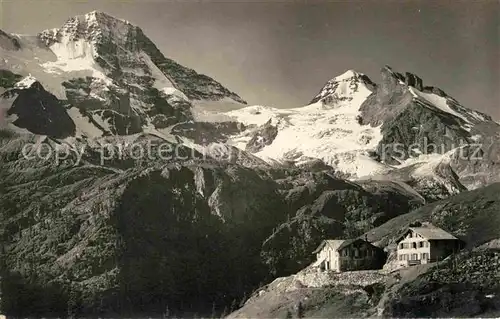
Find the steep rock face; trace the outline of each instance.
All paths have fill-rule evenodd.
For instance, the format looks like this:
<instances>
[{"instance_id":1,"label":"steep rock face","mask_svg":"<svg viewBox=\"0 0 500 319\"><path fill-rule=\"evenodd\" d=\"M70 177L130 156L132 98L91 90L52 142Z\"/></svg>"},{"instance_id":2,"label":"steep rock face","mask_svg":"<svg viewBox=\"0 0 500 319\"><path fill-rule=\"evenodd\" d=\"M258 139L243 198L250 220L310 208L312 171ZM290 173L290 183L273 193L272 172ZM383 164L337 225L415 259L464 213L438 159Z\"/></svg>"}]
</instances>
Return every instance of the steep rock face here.
<instances>
[{"instance_id":1,"label":"steep rock face","mask_svg":"<svg viewBox=\"0 0 500 319\"><path fill-rule=\"evenodd\" d=\"M416 88L417 90L421 91L423 90L423 86L422 79L412 73L406 72L405 75L405 83L407 86L411 86Z\"/></svg>"},{"instance_id":2,"label":"steep rock face","mask_svg":"<svg viewBox=\"0 0 500 319\"><path fill-rule=\"evenodd\" d=\"M36 134L52 136L58 138L63 138L74 135L75 131L75 125L72 119L68 115L64 106L57 98L45 90L42 85L33 78L27 77L21 81L17 82L12 89L3 93L0 98L12 101L12 106L7 110L7 115L15 117L13 124L21 128L24 128Z\"/></svg>"},{"instance_id":3,"label":"steep rock face","mask_svg":"<svg viewBox=\"0 0 500 319\"><path fill-rule=\"evenodd\" d=\"M1 87L5 89L9 88L13 88L15 84L19 82L23 77L23 76L14 73L8 70L0 70L0 87Z\"/></svg>"},{"instance_id":4,"label":"steep rock face","mask_svg":"<svg viewBox=\"0 0 500 319\"><path fill-rule=\"evenodd\" d=\"M491 183L500 182L500 124L490 121L477 126L472 130L473 138L473 143L462 147L454 152L452 156L451 166L455 172L459 175L461 183L472 189L491 184Z\"/></svg>"},{"instance_id":5,"label":"steep rock face","mask_svg":"<svg viewBox=\"0 0 500 319\"><path fill-rule=\"evenodd\" d=\"M248 142L245 148L248 152L254 153L260 151L264 147L271 144L276 137L278 133L278 129L276 126L272 126L271 119L260 127L254 131L252 137Z\"/></svg>"},{"instance_id":6,"label":"steep rock face","mask_svg":"<svg viewBox=\"0 0 500 319\"><path fill-rule=\"evenodd\" d=\"M161 53L151 40L145 36L142 30L126 21L120 20L101 12L94 11L83 16L77 16L70 19L59 29L55 29L43 31L39 36L49 47L66 41L70 44L82 40L88 41L91 45L96 62L106 71L108 76L116 80L120 79L124 80L131 75L127 73L127 68L137 68L154 73L158 70L165 74L168 79L173 82L174 86L185 94L188 98L198 100L206 99L211 100L219 100L225 97L233 99L241 103L246 104L239 96L224 87L210 77L196 73L194 70L186 68L167 58ZM143 53L147 54L141 60L136 58ZM150 65L152 61L154 65L153 70Z\"/></svg>"},{"instance_id":7,"label":"steep rock face","mask_svg":"<svg viewBox=\"0 0 500 319\"><path fill-rule=\"evenodd\" d=\"M51 93L64 104L69 104L68 113L77 126L75 137L92 138L110 135L127 135L154 130L163 130L175 124L193 120L192 102L204 102L231 101L236 104L245 105L245 101L210 77L200 74L165 57L139 27L101 12L94 12L70 18L62 27L43 31L36 36L12 35L1 33L2 40L0 49L5 59L0 60L0 69L11 71L23 77L29 75L37 79L47 91Z\"/></svg>"},{"instance_id":8,"label":"steep rock face","mask_svg":"<svg viewBox=\"0 0 500 319\"><path fill-rule=\"evenodd\" d=\"M424 154L428 154L436 152L443 154L455 148L470 142L469 138L470 134L465 130L459 126L455 119L449 119L446 117L437 116L433 111L421 106L417 102L399 113L392 121L386 122L382 125L383 138L379 145L379 153L389 161L398 163L410 157L412 151L420 152Z\"/></svg>"},{"instance_id":9,"label":"steep rock face","mask_svg":"<svg viewBox=\"0 0 500 319\"><path fill-rule=\"evenodd\" d=\"M456 156L452 160L450 164L457 174L461 183L470 188L482 186L499 180L498 159L494 154L500 130L500 125L493 121L491 117L485 114L465 108L439 88L424 86L421 79L410 73L403 75L394 71L390 67L386 67L381 70L382 80L376 90L361 106L360 123L375 126L381 125L381 131L382 137L377 148L378 157L381 161L391 165L399 165L404 163L410 158L415 159L421 155L444 154L454 151ZM477 174L480 181L474 183L472 180ZM461 156L465 147L469 156ZM472 154L481 154L473 159Z\"/></svg>"},{"instance_id":10,"label":"steep rock face","mask_svg":"<svg viewBox=\"0 0 500 319\"><path fill-rule=\"evenodd\" d=\"M466 128L464 119L436 108L428 99L417 94L415 90L422 90L422 81L417 77L409 73L403 76L386 66L382 71L382 82L375 93L366 99L360 109L362 123L375 126L383 123L382 128L383 137L379 144L378 152L386 160L391 163L406 160L410 155L414 148L426 155L437 151L428 147L443 147L445 152L469 142L470 134ZM394 152L400 152L396 157Z\"/></svg>"}]
</instances>

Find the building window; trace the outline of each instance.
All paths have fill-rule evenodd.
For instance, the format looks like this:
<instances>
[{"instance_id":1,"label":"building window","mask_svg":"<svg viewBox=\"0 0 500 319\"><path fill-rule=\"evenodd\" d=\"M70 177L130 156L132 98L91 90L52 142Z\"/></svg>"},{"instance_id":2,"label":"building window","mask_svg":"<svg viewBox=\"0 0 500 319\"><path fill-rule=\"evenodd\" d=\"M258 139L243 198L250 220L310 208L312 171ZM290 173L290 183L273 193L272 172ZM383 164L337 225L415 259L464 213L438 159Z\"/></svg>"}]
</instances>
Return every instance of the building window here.
<instances>
[{"instance_id":1,"label":"building window","mask_svg":"<svg viewBox=\"0 0 500 319\"><path fill-rule=\"evenodd\" d=\"M429 258L429 254L427 253L422 253L422 255L421 259L424 260L428 260Z\"/></svg>"},{"instance_id":2,"label":"building window","mask_svg":"<svg viewBox=\"0 0 500 319\"><path fill-rule=\"evenodd\" d=\"M412 248L416 249L417 247L417 243L415 242L412 243Z\"/></svg>"},{"instance_id":3,"label":"building window","mask_svg":"<svg viewBox=\"0 0 500 319\"><path fill-rule=\"evenodd\" d=\"M429 247L430 245L430 243L429 242L425 242L425 247Z\"/></svg>"},{"instance_id":4,"label":"building window","mask_svg":"<svg viewBox=\"0 0 500 319\"><path fill-rule=\"evenodd\" d=\"M411 260L417 260L418 258L418 254L411 254Z\"/></svg>"},{"instance_id":5,"label":"building window","mask_svg":"<svg viewBox=\"0 0 500 319\"><path fill-rule=\"evenodd\" d=\"M420 241L422 242L419 242L419 246L418 247L420 248L424 247L424 242Z\"/></svg>"}]
</instances>

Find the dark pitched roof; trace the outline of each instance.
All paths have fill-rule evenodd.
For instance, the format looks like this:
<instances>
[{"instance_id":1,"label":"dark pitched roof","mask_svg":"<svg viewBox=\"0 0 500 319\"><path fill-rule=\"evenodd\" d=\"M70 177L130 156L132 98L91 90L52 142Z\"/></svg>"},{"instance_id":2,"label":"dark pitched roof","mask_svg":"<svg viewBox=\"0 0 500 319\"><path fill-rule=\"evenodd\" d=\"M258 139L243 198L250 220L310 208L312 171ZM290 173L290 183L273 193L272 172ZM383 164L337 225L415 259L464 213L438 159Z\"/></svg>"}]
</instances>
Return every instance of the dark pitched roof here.
<instances>
[{"instance_id":1,"label":"dark pitched roof","mask_svg":"<svg viewBox=\"0 0 500 319\"><path fill-rule=\"evenodd\" d=\"M426 227L411 227L410 229L414 231L416 233L427 239L432 240L457 240L458 238L440 228L433 226L428 226Z\"/></svg>"},{"instance_id":2,"label":"dark pitched roof","mask_svg":"<svg viewBox=\"0 0 500 319\"><path fill-rule=\"evenodd\" d=\"M459 240L458 238L449 233L442 229L431 224L427 224L417 227L409 227L405 230L403 234L397 238L396 242L400 241L406 236L409 231L412 231L420 235L426 239L431 240Z\"/></svg>"},{"instance_id":3,"label":"dark pitched roof","mask_svg":"<svg viewBox=\"0 0 500 319\"><path fill-rule=\"evenodd\" d=\"M354 243L359 241L366 242L371 245L375 247L377 247L367 241L360 238L353 238L355 239L337 240L323 240L321 244L313 251L313 255L320 251L327 245L333 249L334 250L338 251L344 248L349 246Z\"/></svg>"}]
</instances>

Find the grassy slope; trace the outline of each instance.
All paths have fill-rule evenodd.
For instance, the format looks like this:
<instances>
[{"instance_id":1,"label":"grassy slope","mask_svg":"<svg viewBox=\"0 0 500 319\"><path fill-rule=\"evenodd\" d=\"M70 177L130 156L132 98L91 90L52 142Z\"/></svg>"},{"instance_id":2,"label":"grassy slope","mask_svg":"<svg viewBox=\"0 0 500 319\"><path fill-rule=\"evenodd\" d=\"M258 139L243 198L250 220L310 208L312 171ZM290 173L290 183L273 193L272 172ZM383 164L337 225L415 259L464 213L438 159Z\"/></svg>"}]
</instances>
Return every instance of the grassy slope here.
<instances>
[{"instance_id":1,"label":"grassy slope","mask_svg":"<svg viewBox=\"0 0 500 319\"><path fill-rule=\"evenodd\" d=\"M390 243L411 223L417 221L428 221L452 233L466 242L468 248L474 247L500 237L500 183L496 183L484 188L462 193L444 200L429 204L417 209L410 213L393 218L384 224L368 232L368 240L372 242L377 242L379 246L384 247Z\"/></svg>"}]
</instances>

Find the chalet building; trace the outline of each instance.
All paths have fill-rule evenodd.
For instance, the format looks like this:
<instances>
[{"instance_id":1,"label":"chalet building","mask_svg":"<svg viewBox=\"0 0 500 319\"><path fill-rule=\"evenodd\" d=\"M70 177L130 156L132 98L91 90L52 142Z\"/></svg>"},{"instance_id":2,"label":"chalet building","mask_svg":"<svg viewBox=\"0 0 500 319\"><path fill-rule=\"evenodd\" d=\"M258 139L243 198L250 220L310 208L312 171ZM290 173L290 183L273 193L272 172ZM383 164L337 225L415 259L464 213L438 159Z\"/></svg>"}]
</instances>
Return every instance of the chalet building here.
<instances>
[{"instance_id":1,"label":"chalet building","mask_svg":"<svg viewBox=\"0 0 500 319\"><path fill-rule=\"evenodd\" d=\"M321 270L330 270L339 272L357 270L381 269L385 261L385 255L383 250L362 239L349 239L347 240L324 240L312 254L316 254L317 261L313 263L313 267L317 267Z\"/></svg>"},{"instance_id":2,"label":"chalet building","mask_svg":"<svg viewBox=\"0 0 500 319\"><path fill-rule=\"evenodd\" d=\"M440 228L429 224L423 224L418 227L409 227L397 241L397 262L399 267L406 267L414 265L429 263L441 260L452 254L461 250L464 246L464 242Z\"/></svg>"}]
</instances>

